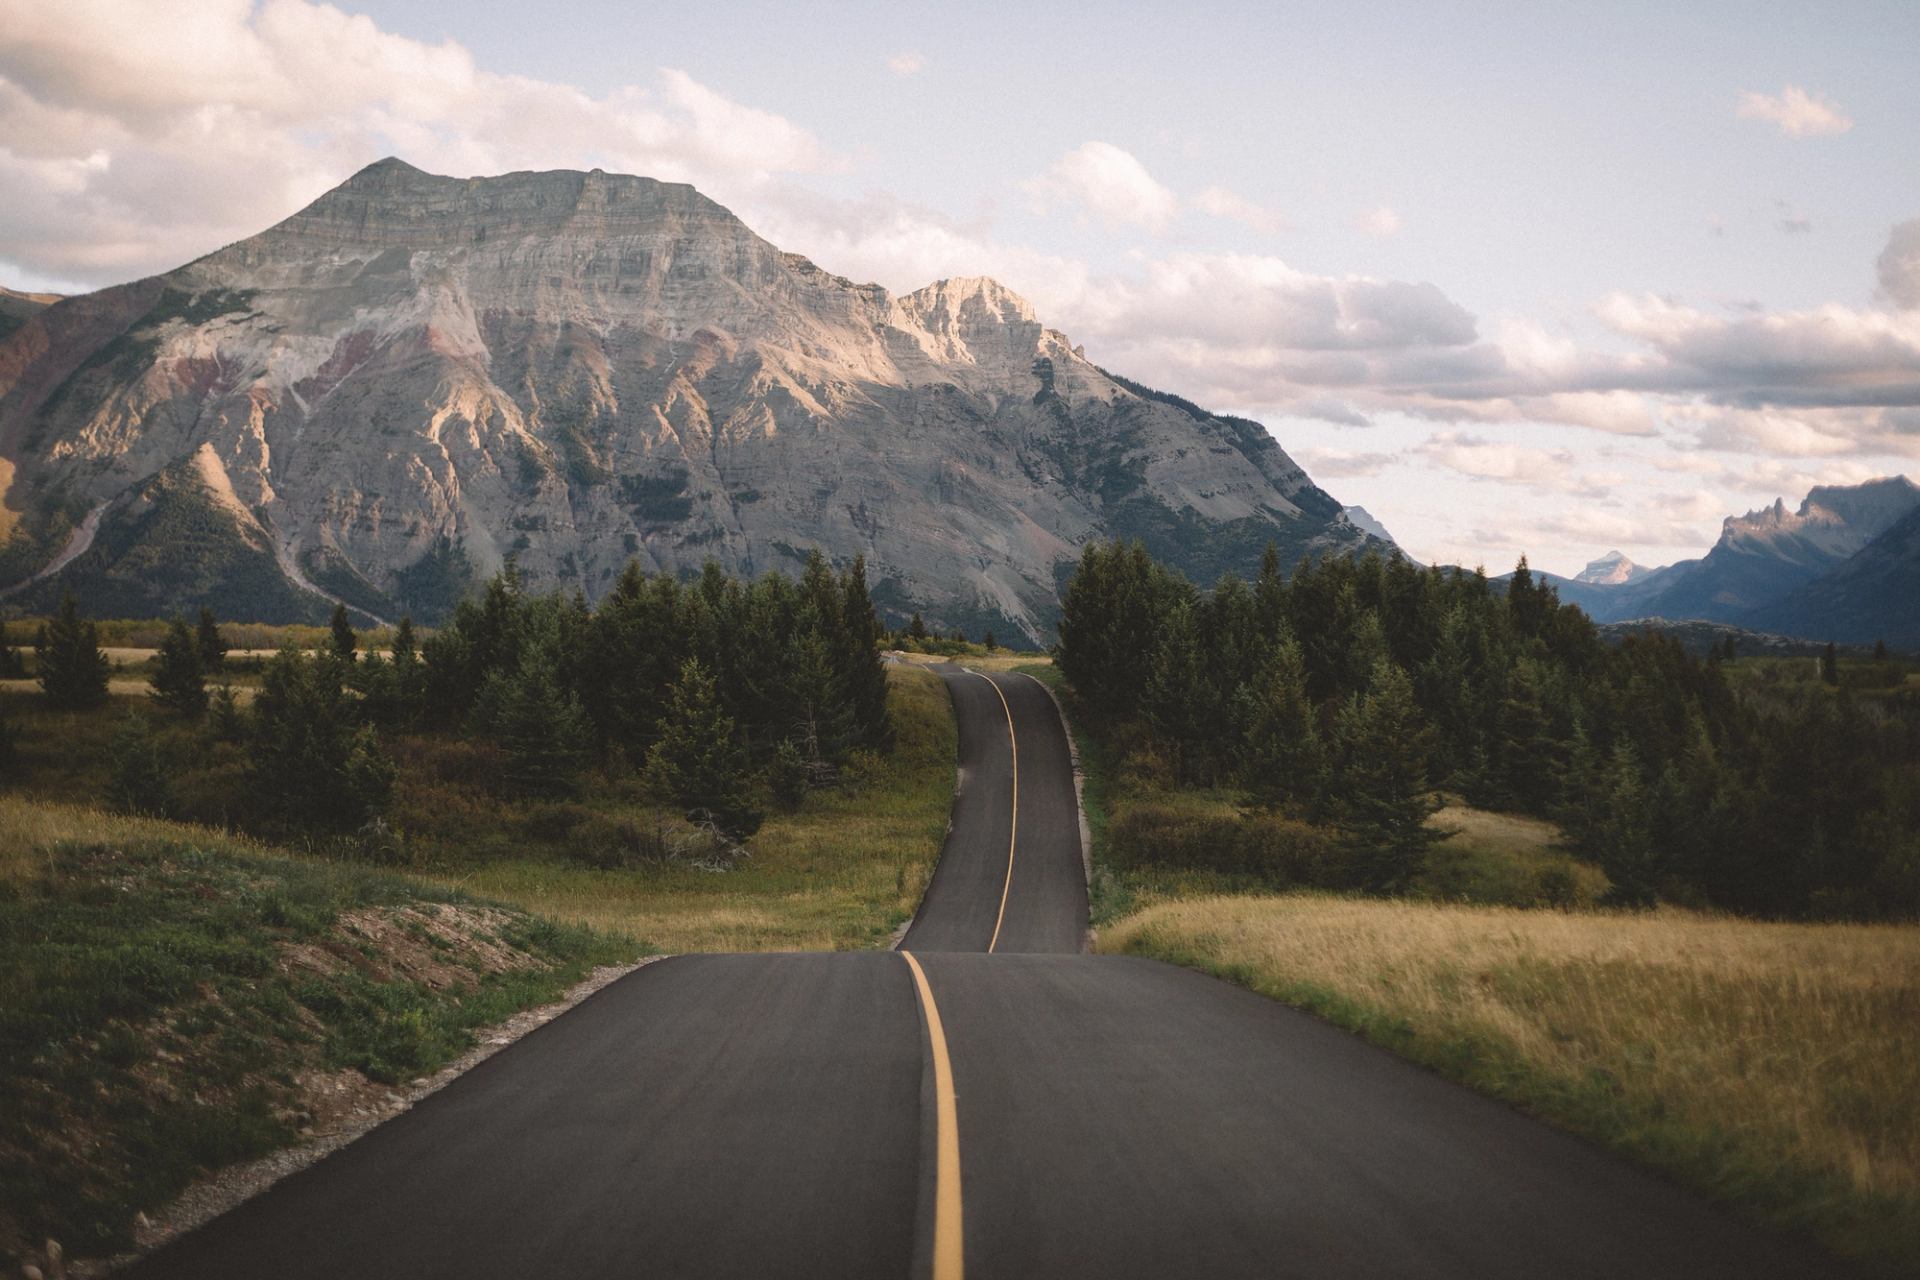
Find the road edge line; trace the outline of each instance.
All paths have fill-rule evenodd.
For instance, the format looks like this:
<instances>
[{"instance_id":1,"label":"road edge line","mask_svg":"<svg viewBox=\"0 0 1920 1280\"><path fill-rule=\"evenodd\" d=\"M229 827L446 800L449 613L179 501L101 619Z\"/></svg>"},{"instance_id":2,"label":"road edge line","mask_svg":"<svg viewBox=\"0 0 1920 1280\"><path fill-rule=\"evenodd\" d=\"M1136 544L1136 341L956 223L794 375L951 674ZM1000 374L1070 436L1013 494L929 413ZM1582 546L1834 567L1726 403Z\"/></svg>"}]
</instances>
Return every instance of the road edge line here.
<instances>
[{"instance_id":1,"label":"road edge line","mask_svg":"<svg viewBox=\"0 0 1920 1280\"><path fill-rule=\"evenodd\" d=\"M951 1062L940 1016L925 972L912 952L900 951L912 973L926 1021L932 1053L936 1107L935 1211L932 1250L932 1280L963 1280L964 1270L961 1170L957 1125L957 1101L953 1086Z\"/></svg>"}]
</instances>

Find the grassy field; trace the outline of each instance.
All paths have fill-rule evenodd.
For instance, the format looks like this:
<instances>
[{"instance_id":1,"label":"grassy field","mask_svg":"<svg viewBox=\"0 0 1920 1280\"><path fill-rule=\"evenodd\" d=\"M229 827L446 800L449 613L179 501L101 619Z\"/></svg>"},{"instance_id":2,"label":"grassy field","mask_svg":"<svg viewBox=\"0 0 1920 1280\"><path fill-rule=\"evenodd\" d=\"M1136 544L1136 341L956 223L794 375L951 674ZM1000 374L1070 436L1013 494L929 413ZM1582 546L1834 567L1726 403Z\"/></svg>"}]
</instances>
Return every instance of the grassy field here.
<instances>
[{"instance_id":1,"label":"grassy field","mask_svg":"<svg viewBox=\"0 0 1920 1280\"><path fill-rule=\"evenodd\" d=\"M1898 926L1772 924L1666 911L1639 915L1516 910L1298 895L1207 898L1159 903L1102 931L1100 951L1151 956L1217 974L1354 1030L1389 1049L1616 1149L1780 1225L1812 1231L1838 1251L1920 1270L1920 946L1920 929Z\"/></svg>"},{"instance_id":2,"label":"grassy field","mask_svg":"<svg viewBox=\"0 0 1920 1280\"><path fill-rule=\"evenodd\" d=\"M392 743L400 771L388 817L395 843L373 856L428 883L468 889L559 919L619 930L665 950L847 949L881 945L913 911L939 853L953 797L956 739L950 701L937 676L911 666L890 671L889 707L898 733L893 754L859 761L839 787L814 792L795 813L771 813L736 867L719 872L685 861L637 856L636 839L672 821L646 797L637 777L592 775L578 797L560 802L529 802L498 791L499 753L485 743L405 736ZM33 686L0 685L23 765L18 792L40 800L79 805L97 804L108 788L109 742L128 712L154 710L143 685L116 686L110 705L83 713L49 710ZM155 727L168 754L183 762L175 785L177 815L222 827L249 783L244 745L207 742L198 727L159 718Z\"/></svg>"},{"instance_id":3,"label":"grassy field","mask_svg":"<svg viewBox=\"0 0 1920 1280\"><path fill-rule=\"evenodd\" d=\"M127 1249L136 1212L158 1209L205 1172L267 1152L343 1119L329 1110L433 1071L469 1047L473 1030L557 997L596 964L630 962L643 950L633 939L597 933L388 873L300 858L214 830L0 796L0 1256L19 1264L27 1247L51 1236L76 1256Z\"/></svg>"},{"instance_id":4,"label":"grassy field","mask_svg":"<svg viewBox=\"0 0 1920 1280\"><path fill-rule=\"evenodd\" d=\"M912 916L939 855L953 799L957 742L949 697L937 676L907 667L890 671L890 708L898 736L894 753L873 763L869 773L845 786L812 794L798 813L772 815L749 843L750 855L732 870L717 873L686 865L648 864L605 871L551 858L493 857L441 880L556 918L629 932L666 952L854 949L884 945L895 928Z\"/></svg>"}]
</instances>

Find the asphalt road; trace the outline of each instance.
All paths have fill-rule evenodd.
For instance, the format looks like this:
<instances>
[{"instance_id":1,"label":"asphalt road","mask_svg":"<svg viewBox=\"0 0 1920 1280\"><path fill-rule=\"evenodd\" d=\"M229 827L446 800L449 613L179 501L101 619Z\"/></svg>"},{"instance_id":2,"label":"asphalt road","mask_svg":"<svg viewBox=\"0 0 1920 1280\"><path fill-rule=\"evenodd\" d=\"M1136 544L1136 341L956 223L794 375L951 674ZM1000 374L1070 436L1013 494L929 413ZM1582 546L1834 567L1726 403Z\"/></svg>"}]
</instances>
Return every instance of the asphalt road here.
<instances>
[{"instance_id":1,"label":"asphalt road","mask_svg":"<svg viewBox=\"0 0 1920 1280\"><path fill-rule=\"evenodd\" d=\"M946 681L954 701L959 730L959 782L950 834L923 902L899 949L916 952L1077 953L1084 949L1088 923L1088 902L1070 754L1059 716L1047 691L1031 677L1014 674L982 674L944 665L933 669Z\"/></svg>"},{"instance_id":2,"label":"asphalt road","mask_svg":"<svg viewBox=\"0 0 1920 1280\"><path fill-rule=\"evenodd\" d=\"M676 957L646 967L502 1052L401 1117L135 1267L139 1279L249 1277L902 1277L1807 1277L1845 1273L1812 1246L1753 1230L1658 1179L1275 1003L1193 973L1146 961L1079 955L1087 913L1065 742L1044 691L1021 678L947 674L960 718L964 779L944 860L902 953ZM1016 822L1012 776L1016 748L1022 781Z\"/></svg>"}]
</instances>

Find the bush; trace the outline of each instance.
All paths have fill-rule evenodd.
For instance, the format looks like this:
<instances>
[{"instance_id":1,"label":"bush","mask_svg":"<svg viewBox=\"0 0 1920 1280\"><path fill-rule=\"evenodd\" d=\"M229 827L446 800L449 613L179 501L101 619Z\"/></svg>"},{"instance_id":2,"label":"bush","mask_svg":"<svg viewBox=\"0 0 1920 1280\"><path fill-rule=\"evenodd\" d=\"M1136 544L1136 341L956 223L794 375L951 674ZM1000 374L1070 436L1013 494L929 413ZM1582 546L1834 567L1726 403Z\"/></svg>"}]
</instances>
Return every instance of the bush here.
<instances>
[{"instance_id":1,"label":"bush","mask_svg":"<svg viewBox=\"0 0 1920 1280\"><path fill-rule=\"evenodd\" d=\"M1276 814L1198 814L1163 805L1142 802L1116 813L1106 832L1110 859L1121 869L1173 868L1253 877L1275 887L1337 887L1345 883L1347 870L1336 833Z\"/></svg>"}]
</instances>

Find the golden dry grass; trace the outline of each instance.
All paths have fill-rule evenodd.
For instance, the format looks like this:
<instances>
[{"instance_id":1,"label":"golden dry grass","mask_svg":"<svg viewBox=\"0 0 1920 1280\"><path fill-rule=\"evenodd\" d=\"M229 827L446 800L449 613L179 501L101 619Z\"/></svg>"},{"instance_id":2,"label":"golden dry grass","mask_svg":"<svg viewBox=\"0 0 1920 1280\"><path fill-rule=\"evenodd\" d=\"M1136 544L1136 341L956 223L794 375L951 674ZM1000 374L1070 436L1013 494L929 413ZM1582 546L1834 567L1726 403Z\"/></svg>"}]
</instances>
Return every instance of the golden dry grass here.
<instances>
[{"instance_id":1,"label":"golden dry grass","mask_svg":"<svg viewBox=\"0 0 1920 1280\"><path fill-rule=\"evenodd\" d=\"M1920 927L1762 923L1669 910L1643 915L1552 912L1301 896L1198 899L1157 904L1102 932L1099 950L1151 955L1208 969L1363 1032L1386 1045L1787 1223L1811 1227L1842 1251L1920 1262Z\"/></svg>"}]
</instances>

